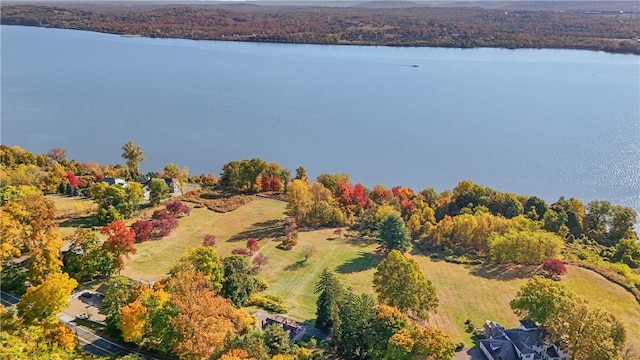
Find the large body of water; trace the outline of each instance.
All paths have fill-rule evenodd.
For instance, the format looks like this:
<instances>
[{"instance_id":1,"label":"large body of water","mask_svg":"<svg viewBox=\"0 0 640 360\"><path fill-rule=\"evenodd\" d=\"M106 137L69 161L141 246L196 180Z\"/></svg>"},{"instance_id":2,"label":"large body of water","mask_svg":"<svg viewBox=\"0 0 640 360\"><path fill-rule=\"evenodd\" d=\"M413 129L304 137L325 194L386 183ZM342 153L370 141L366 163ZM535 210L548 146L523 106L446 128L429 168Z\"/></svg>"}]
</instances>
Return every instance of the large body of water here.
<instances>
[{"instance_id":1,"label":"large body of water","mask_svg":"<svg viewBox=\"0 0 640 360\"><path fill-rule=\"evenodd\" d=\"M39 154L57 146L67 150L70 158L103 163L120 163L121 145L130 140L142 146L147 160L141 165L144 171L160 170L169 161L190 168L192 173L219 173L222 165L230 160L257 157L294 169L303 164L312 178L321 173L348 172L354 181L370 187L377 183L409 186L417 190L432 186L439 191L452 188L463 178L500 190L539 196L552 202L562 195L588 200L605 199L640 209L640 56L568 50L443 49L267 44L135 38L79 31L1 26L1 143L18 145Z\"/></svg>"}]
</instances>

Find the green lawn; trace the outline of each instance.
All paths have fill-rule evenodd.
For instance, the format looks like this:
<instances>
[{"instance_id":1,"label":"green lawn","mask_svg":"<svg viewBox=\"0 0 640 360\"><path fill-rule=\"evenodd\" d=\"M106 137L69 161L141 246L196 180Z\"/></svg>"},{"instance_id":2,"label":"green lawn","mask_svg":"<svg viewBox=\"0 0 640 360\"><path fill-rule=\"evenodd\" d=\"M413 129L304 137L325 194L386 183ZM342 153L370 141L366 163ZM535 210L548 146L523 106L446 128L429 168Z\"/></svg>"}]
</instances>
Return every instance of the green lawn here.
<instances>
[{"instance_id":1,"label":"green lawn","mask_svg":"<svg viewBox=\"0 0 640 360\"><path fill-rule=\"evenodd\" d=\"M186 249L200 245L205 234L214 234L217 238L216 248L221 257L228 256L233 248L245 246L246 238L257 237L263 252L269 259L269 263L261 267L260 276L270 284L266 293L282 296L289 309L288 317L305 322L314 320L316 295L312 292L324 267L336 272L343 284L359 293L373 293L371 282L375 267L380 260L375 251L376 245L344 237L335 239L332 228L300 233L297 247L287 251L276 248L277 242L272 240L272 236L279 230L277 220L284 217L285 203L274 200L259 198L227 214L215 213L203 208L193 210L190 216L181 219L178 229L167 238L136 245L139 253L127 261L123 275L142 280L157 280L163 277ZM431 280L436 288L440 303L436 313L431 315L430 322L450 334L454 341L472 345L470 334L465 332L464 320L469 319L479 328L488 319L500 322L507 327L516 326L518 319L511 311L508 304L531 273L532 267L501 267L479 266L472 267L433 260L423 255L409 255L418 262L427 278ZM640 307L633 297L621 287L610 282L590 270L569 266L569 272L563 280L571 289L591 302L613 313L626 325L629 343L640 345ZM303 263L303 250L310 245L315 248L315 255Z\"/></svg>"},{"instance_id":2,"label":"green lawn","mask_svg":"<svg viewBox=\"0 0 640 360\"><path fill-rule=\"evenodd\" d=\"M271 243L264 247L263 252L269 259L269 263L262 268L260 276L266 280L270 286L266 293L282 296L290 311L288 315L299 321L309 321L315 319L315 303L317 297L314 293L314 288L324 267L335 271L345 287L352 287L358 293L364 292L373 293L371 281L375 267L379 260L373 253L377 245L362 243L358 243L344 237L335 239L332 229L327 229L300 233L297 246L288 251L282 250L275 247L276 243ZM302 253L307 246L312 246L315 250L316 254L300 265L304 257Z\"/></svg>"},{"instance_id":3,"label":"green lawn","mask_svg":"<svg viewBox=\"0 0 640 360\"><path fill-rule=\"evenodd\" d=\"M286 204L280 201L261 198L257 199L229 213L216 213L204 208L193 208L190 215L180 219L178 228L170 235L159 240L136 244L137 253L125 262L125 269L121 274L139 280L158 280L164 277L169 270L187 249L201 245L206 234L216 235L216 249L221 257L230 255L233 248L240 247L245 247L246 241L249 237L256 237L261 245L268 241L267 237L275 231L277 220L282 219Z\"/></svg>"}]
</instances>

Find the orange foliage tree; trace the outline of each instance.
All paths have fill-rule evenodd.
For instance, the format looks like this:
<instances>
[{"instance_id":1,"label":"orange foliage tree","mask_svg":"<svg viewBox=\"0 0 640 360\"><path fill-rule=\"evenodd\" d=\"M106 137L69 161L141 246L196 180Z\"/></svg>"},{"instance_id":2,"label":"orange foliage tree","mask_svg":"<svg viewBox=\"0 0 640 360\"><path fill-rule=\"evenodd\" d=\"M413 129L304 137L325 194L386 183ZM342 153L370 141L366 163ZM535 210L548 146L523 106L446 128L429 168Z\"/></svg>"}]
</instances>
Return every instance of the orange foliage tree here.
<instances>
[{"instance_id":1,"label":"orange foliage tree","mask_svg":"<svg viewBox=\"0 0 640 360\"><path fill-rule=\"evenodd\" d=\"M106 241L103 245L108 252L112 253L114 257L115 267L121 270L124 268L124 256L128 257L131 254L136 254L137 250L134 246L135 238L135 232L127 227L122 221L115 221L101 228L100 232L108 237Z\"/></svg>"}]
</instances>

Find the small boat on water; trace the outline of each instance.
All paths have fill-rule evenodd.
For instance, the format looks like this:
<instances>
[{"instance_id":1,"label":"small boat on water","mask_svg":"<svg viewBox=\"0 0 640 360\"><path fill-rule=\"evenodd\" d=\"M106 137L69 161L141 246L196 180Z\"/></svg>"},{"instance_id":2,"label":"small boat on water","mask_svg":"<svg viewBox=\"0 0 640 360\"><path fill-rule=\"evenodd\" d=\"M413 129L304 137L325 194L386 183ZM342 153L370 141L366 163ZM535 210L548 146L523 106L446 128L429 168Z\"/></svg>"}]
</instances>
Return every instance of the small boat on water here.
<instances>
[{"instance_id":1,"label":"small boat on water","mask_svg":"<svg viewBox=\"0 0 640 360\"><path fill-rule=\"evenodd\" d=\"M415 68L419 67L419 65L415 64L411 66Z\"/></svg>"}]
</instances>

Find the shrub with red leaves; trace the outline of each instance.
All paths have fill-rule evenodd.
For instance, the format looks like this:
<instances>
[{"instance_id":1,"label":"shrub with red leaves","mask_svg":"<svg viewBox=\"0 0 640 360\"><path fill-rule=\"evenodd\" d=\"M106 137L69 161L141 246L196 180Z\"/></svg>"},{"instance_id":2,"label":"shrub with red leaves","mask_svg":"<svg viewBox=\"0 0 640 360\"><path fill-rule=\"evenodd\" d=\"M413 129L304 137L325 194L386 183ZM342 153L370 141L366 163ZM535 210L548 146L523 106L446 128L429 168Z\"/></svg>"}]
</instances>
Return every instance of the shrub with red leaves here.
<instances>
[{"instance_id":1,"label":"shrub with red leaves","mask_svg":"<svg viewBox=\"0 0 640 360\"><path fill-rule=\"evenodd\" d=\"M555 275L559 275L558 276L566 274L567 270L564 264L561 260L554 258L550 259L548 259L544 261L543 266L543 270L550 272Z\"/></svg>"}]
</instances>

